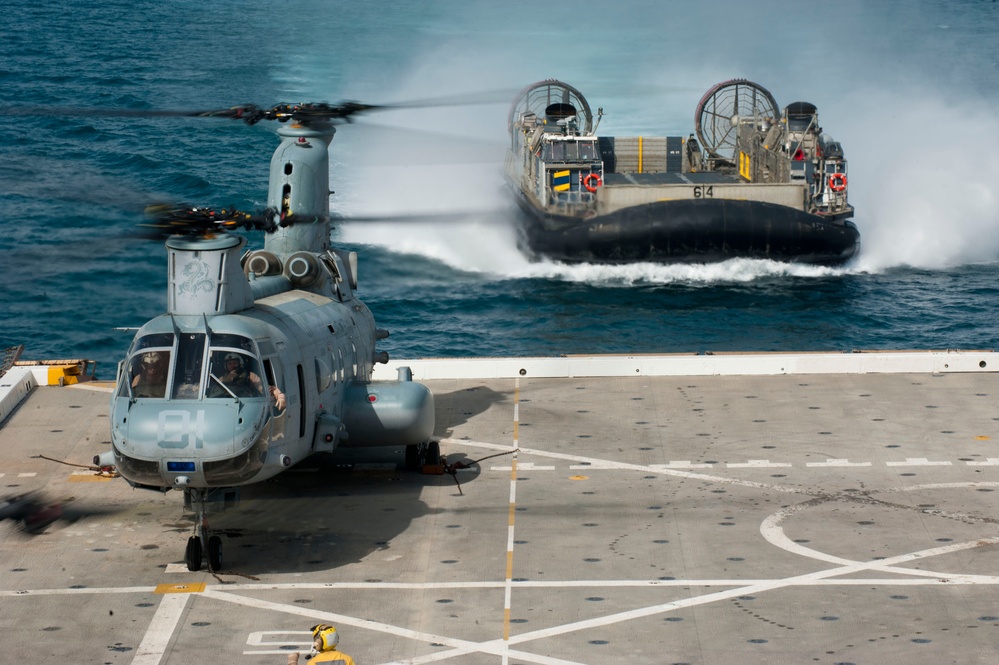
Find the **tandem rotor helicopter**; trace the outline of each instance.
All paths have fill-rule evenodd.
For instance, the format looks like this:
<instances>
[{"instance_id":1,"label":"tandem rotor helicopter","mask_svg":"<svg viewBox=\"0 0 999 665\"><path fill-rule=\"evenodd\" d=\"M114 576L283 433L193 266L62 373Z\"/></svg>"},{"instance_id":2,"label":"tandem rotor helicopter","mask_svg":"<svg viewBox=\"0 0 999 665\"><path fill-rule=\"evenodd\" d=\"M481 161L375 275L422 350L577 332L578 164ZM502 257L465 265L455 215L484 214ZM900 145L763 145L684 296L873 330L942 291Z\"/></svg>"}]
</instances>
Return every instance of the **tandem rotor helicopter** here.
<instances>
[{"instance_id":1,"label":"tandem rotor helicopter","mask_svg":"<svg viewBox=\"0 0 999 665\"><path fill-rule=\"evenodd\" d=\"M188 569L220 571L223 564L222 538L209 532L207 515L236 505L241 487L267 480L311 456L343 447L405 446L407 467L439 458L439 444L430 440L435 425L434 398L429 388L413 381L409 368L400 368L398 381L372 381L373 365L388 362L388 354L375 348L390 333L377 327L371 312L356 296L357 253L331 248L329 149L338 121L349 121L354 114L383 107L349 103L282 105L267 109L248 105L210 112L136 112L145 115L180 115L233 118L252 125L263 120L278 120L281 141L271 160L267 210L257 214L228 210L161 208L153 211L152 232L166 238L168 265L167 311L139 328L118 371L117 385L111 400L111 450L94 458L96 466L114 466L132 487L157 491L182 490L185 506L196 514L194 534L188 539L184 558ZM266 232L265 248L243 253L247 238L229 232L240 228Z\"/></svg>"}]
</instances>

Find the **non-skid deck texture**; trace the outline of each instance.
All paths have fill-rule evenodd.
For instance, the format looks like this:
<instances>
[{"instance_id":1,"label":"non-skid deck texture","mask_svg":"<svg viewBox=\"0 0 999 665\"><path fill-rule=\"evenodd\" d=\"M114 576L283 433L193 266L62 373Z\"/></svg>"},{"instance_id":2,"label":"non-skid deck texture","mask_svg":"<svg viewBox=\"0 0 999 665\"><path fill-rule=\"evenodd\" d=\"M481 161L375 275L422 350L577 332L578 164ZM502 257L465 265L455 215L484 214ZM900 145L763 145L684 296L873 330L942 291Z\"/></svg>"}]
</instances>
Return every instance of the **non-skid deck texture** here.
<instances>
[{"instance_id":1,"label":"non-skid deck texture","mask_svg":"<svg viewBox=\"0 0 999 665\"><path fill-rule=\"evenodd\" d=\"M453 478L404 472L402 450L357 451L289 471L275 481L245 489L239 509L213 518L211 526L225 537L225 571L190 573L180 562L192 524L179 495L131 490L123 480L101 481L37 455L83 464L108 447L107 393L81 388L38 388L0 429L0 484L4 496L37 488L86 516L31 537L0 524L0 627L7 660L107 663L284 663L287 651L307 648L311 624L336 622L344 649L359 663L880 663L987 663L999 652L999 409L995 373L459 380L433 381L442 451L449 461L469 464Z\"/></svg>"}]
</instances>

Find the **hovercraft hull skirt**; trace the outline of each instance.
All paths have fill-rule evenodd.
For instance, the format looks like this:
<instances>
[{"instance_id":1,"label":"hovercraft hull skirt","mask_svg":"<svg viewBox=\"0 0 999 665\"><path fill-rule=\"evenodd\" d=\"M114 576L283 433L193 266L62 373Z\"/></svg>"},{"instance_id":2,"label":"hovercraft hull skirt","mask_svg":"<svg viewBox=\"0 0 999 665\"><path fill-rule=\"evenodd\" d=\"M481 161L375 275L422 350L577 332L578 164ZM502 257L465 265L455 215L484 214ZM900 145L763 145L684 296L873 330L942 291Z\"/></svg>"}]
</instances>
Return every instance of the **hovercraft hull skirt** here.
<instances>
[{"instance_id":1,"label":"hovercraft hull skirt","mask_svg":"<svg viewBox=\"0 0 999 665\"><path fill-rule=\"evenodd\" d=\"M597 215L587 219L545 214L521 198L524 217L520 239L524 249L534 256L569 263L707 263L739 258L760 259L821 265L840 265L856 255L860 244L859 231L851 221L830 219L773 203L724 199L663 201L626 208L607 215Z\"/></svg>"}]
</instances>

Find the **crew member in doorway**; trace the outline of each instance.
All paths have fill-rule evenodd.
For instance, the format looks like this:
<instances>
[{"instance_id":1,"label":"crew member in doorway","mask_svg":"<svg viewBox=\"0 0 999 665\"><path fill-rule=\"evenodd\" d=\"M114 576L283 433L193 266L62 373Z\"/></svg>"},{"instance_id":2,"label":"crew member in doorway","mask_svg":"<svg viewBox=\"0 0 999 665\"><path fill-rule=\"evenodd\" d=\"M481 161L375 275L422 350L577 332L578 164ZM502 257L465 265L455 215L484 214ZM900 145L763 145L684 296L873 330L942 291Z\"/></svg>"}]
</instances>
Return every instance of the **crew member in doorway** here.
<instances>
[{"instance_id":1,"label":"crew member in doorway","mask_svg":"<svg viewBox=\"0 0 999 665\"><path fill-rule=\"evenodd\" d=\"M284 411L286 407L286 397L277 386L272 385L269 389L272 407L278 412Z\"/></svg>"}]
</instances>

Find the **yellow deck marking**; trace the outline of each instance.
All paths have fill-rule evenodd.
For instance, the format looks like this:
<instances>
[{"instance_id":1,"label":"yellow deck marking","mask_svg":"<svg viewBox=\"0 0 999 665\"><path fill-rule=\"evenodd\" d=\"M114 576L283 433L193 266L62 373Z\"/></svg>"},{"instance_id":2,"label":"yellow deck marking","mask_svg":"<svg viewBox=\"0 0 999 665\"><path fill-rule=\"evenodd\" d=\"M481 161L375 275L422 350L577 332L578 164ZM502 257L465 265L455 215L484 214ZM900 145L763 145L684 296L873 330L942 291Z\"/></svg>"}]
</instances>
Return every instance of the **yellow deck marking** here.
<instances>
[{"instance_id":1,"label":"yellow deck marking","mask_svg":"<svg viewBox=\"0 0 999 665\"><path fill-rule=\"evenodd\" d=\"M588 480L589 478L588 476L582 475L576 475L574 476L570 476L569 479L575 481L579 481Z\"/></svg>"},{"instance_id":2,"label":"yellow deck marking","mask_svg":"<svg viewBox=\"0 0 999 665\"><path fill-rule=\"evenodd\" d=\"M78 471L80 472L75 472L70 475L67 480L70 482L107 482L114 479L110 476L99 475L95 472L91 471Z\"/></svg>"},{"instance_id":3,"label":"yellow deck marking","mask_svg":"<svg viewBox=\"0 0 999 665\"><path fill-rule=\"evenodd\" d=\"M204 592L206 587L206 583L190 583L188 584L161 584L156 586L154 590L154 594L200 593Z\"/></svg>"}]
</instances>

